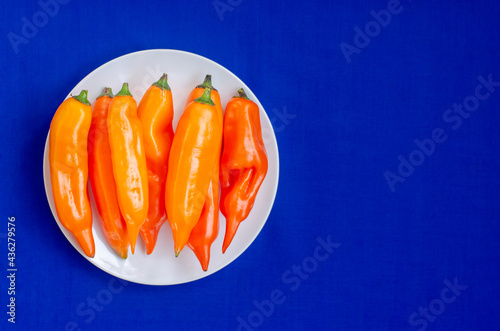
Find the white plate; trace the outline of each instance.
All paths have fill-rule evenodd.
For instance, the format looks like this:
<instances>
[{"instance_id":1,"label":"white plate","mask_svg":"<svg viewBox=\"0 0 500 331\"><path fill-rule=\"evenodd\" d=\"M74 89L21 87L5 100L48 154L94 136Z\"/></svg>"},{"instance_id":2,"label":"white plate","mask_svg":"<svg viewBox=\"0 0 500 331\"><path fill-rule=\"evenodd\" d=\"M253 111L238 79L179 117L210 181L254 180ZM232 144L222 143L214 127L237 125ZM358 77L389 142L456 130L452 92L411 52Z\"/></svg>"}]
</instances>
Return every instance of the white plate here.
<instances>
[{"instance_id":1,"label":"white plate","mask_svg":"<svg viewBox=\"0 0 500 331\"><path fill-rule=\"evenodd\" d=\"M119 258L107 244L102 229L92 193L90 190L93 215L93 232L96 248L95 258L88 258L82 251L73 235L63 227L57 216L52 191L48 158L48 135L45 147L43 168L46 194L54 217L61 230L69 241L82 255L99 268L112 275L133 282L152 285L171 285L193 281L207 276L227 266L246 250L260 232L270 213L277 190L279 171L279 164L277 144L271 122L259 101L250 89L235 75L220 65L204 57L183 51L158 49L132 53L115 59L94 70L76 85L67 97L78 94L83 89L88 90L88 100L93 104L96 98L106 86L112 87L114 93L118 92L123 82L128 82L132 94L138 103L149 86L160 78L163 73L168 73L168 82L172 90L174 103L174 129L177 124L191 90L203 81L206 74L211 74L214 87L219 91L223 108L239 88L243 87L250 99L257 103L260 109L262 130L269 163L268 173L260 189L253 209L248 218L241 223L232 243L223 255L222 246L225 229L225 218L220 214L219 234L211 249L211 258L208 271L203 272L195 255L187 245L176 259L174 255L173 242L171 230L167 222L162 226L154 252L147 256L142 238L138 238L135 256L129 251L129 257L125 260Z\"/></svg>"}]
</instances>

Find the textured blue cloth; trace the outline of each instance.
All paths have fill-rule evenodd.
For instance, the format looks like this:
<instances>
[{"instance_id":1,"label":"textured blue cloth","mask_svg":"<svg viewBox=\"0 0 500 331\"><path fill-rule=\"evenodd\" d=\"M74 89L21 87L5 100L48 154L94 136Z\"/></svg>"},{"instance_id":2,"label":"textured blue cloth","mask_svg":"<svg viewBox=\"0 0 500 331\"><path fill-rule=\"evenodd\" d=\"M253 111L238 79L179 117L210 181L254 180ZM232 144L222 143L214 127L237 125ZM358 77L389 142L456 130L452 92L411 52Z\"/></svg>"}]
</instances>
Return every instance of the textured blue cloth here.
<instances>
[{"instance_id":1,"label":"textured blue cloth","mask_svg":"<svg viewBox=\"0 0 500 331\"><path fill-rule=\"evenodd\" d=\"M2 148L0 152L0 207L0 330L14 329L9 319L7 235L8 216L16 217L16 326L18 330L369 330L498 330L500 298L500 187L500 120L499 1L421 1L265 1L261 0L181 1L17 1L4 2L0 15L1 77L0 86ZM125 286L83 259L64 237L54 221L45 196L42 175L42 158L45 139L54 111L74 85L94 69L112 59L131 52L153 48L178 49L200 54L225 66L243 80L260 99L274 125L280 153L280 181L275 204L265 227L250 248L229 266L205 279L178 286L155 287L129 283Z\"/></svg>"}]
</instances>

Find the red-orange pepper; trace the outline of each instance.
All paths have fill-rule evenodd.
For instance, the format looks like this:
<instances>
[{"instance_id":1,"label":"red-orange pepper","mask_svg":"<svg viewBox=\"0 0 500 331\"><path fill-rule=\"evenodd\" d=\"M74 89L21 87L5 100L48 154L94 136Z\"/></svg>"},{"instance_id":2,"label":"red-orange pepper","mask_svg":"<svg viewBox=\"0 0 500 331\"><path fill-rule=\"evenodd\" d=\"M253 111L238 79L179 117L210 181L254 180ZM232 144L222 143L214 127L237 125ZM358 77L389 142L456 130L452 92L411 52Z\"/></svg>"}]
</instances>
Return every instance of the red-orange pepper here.
<instances>
[{"instance_id":1,"label":"red-orange pepper","mask_svg":"<svg viewBox=\"0 0 500 331\"><path fill-rule=\"evenodd\" d=\"M113 170L117 191L117 196L120 210L127 224L127 229L129 236L132 254L134 254L136 241L139 234L140 228L146 219L148 214L149 198L147 166L144 148L142 124L137 116L137 104L129 91L127 83L124 83L120 92L114 97L109 106L107 124Z\"/></svg>"},{"instance_id":2,"label":"red-orange pepper","mask_svg":"<svg viewBox=\"0 0 500 331\"><path fill-rule=\"evenodd\" d=\"M127 259L129 240L125 221L121 214L118 203L115 180L114 180L107 124L108 109L113 97L112 92L110 88L105 88L103 93L96 100L92 115L92 122L88 138L89 172L89 176L98 212L101 218L101 222L107 242L116 253L118 255L124 259Z\"/></svg>"},{"instance_id":3,"label":"red-orange pepper","mask_svg":"<svg viewBox=\"0 0 500 331\"><path fill-rule=\"evenodd\" d=\"M213 173L207 195L200 218L190 234L188 244L199 260L203 270L207 272L209 263L211 246L217 237L219 229L219 162L222 143L221 139L219 145L218 158ZM205 81L192 90L188 98L187 105L193 100L199 97L203 94L205 88L208 87L212 89L211 98L215 105L221 127L222 127L223 113L218 91L214 89L211 83L211 75L206 75Z\"/></svg>"},{"instance_id":4,"label":"red-orange pepper","mask_svg":"<svg viewBox=\"0 0 500 331\"><path fill-rule=\"evenodd\" d=\"M165 206L165 184L167 173L169 153L174 135L172 124L173 116L174 115L172 93L167 81L167 74L164 74L157 82L150 86L144 95L138 107L138 116L142 123L144 134L144 145L148 172L149 206L148 215L146 220L140 229L140 233L146 244L147 254L151 254L156 244L158 233L162 224L166 222L167 218Z\"/></svg>"},{"instance_id":5,"label":"red-orange pepper","mask_svg":"<svg viewBox=\"0 0 500 331\"><path fill-rule=\"evenodd\" d=\"M227 104L224 117L223 136L223 145L220 176L221 184L221 211L226 219L226 231L223 246L223 253L228 248L238 228L239 224L247 218L254 204L257 193L267 173L268 163L266 152L262 136L259 111L257 104L248 99L243 89L239 89L239 95L232 98Z\"/></svg>"},{"instance_id":6,"label":"red-orange pepper","mask_svg":"<svg viewBox=\"0 0 500 331\"><path fill-rule=\"evenodd\" d=\"M88 174L88 161L87 140L92 118L92 108L87 99L87 91L83 90L80 95L66 99L58 108L51 122L49 141L49 162L53 196L58 217L62 225L74 235L85 254L90 257L95 257L95 246L92 231L92 212L87 188Z\"/></svg>"},{"instance_id":7,"label":"red-orange pepper","mask_svg":"<svg viewBox=\"0 0 500 331\"><path fill-rule=\"evenodd\" d=\"M204 205L215 165L218 161L219 143L222 138L222 130L214 103L211 99L211 89L206 87L203 95L189 103L181 117L177 126L169 157L168 169L166 185L165 202L169 223L173 232L175 254L177 256L187 243L191 232L199 219Z\"/></svg>"}]
</instances>

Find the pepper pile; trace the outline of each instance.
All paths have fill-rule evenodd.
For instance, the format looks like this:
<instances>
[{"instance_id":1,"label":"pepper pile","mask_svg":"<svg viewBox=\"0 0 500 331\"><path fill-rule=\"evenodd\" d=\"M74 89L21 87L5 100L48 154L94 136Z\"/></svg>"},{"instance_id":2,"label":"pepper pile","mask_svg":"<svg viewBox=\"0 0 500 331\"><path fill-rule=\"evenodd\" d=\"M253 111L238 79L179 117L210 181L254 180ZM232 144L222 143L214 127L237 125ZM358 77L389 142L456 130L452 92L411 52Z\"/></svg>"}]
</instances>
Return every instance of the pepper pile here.
<instances>
[{"instance_id":1,"label":"pepper pile","mask_svg":"<svg viewBox=\"0 0 500 331\"><path fill-rule=\"evenodd\" d=\"M79 95L67 99L58 108L51 123L49 142L49 159L52 187L57 214L63 226L72 233L87 256L94 257L95 247L92 231L92 214L87 186L89 178L107 242L117 255L126 260L129 244L133 255L139 233L145 243L147 254L151 254L155 248L160 228L167 220L172 230L176 257L187 244L196 255L204 272L208 269L211 246L217 237L219 228L219 207L226 220L226 231L222 249L224 253L233 239L240 223L247 218L254 204L257 193L267 173L268 163L262 136L258 106L246 96L242 88L228 103L224 114L218 92L212 85L210 75L191 91L174 135L172 123L174 114L172 94L165 74L148 89L138 105L129 91L128 84L124 83L119 93L114 96L109 87L95 100L93 112L85 89Z\"/></svg>"}]
</instances>

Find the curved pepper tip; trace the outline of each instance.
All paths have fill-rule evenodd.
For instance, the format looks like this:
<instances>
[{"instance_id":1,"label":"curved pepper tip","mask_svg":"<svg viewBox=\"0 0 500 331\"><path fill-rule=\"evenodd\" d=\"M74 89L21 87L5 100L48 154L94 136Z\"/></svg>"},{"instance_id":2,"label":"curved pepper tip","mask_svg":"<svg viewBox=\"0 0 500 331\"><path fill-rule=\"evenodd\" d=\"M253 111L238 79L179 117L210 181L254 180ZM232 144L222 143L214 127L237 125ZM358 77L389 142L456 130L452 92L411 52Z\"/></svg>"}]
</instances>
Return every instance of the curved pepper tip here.
<instances>
[{"instance_id":1,"label":"curved pepper tip","mask_svg":"<svg viewBox=\"0 0 500 331\"><path fill-rule=\"evenodd\" d=\"M128 255L128 251L124 250L119 250L121 249L114 248L115 253L120 257L123 259L127 259Z\"/></svg>"},{"instance_id":2,"label":"curved pepper tip","mask_svg":"<svg viewBox=\"0 0 500 331\"><path fill-rule=\"evenodd\" d=\"M82 231L82 232L74 234L80 246L84 252L88 257L93 258L95 255L95 247L94 240L91 229L86 229Z\"/></svg>"},{"instance_id":3,"label":"curved pepper tip","mask_svg":"<svg viewBox=\"0 0 500 331\"><path fill-rule=\"evenodd\" d=\"M181 246L176 243L174 245L175 257L178 257L180 253L183 249L185 246L185 244Z\"/></svg>"},{"instance_id":4,"label":"curved pepper tip","mask_svg":"<svg viewBox=\"0 0 500 331\"><path fill-rule=\"evenodd\" d=\"M150 255L153 251L156 245L159 229L155 227L153 228L146 229L144 224L140 230L140 234L142 238L145 243L147 252L147 255Z\"/></svg>"},{"instance_id":5,"label":"curved pepper tip","mask_svg":"<svg viewBox=\"0 0 500 331\"><path fill-rule=\"evenodd\" d=\"M135 248L137 240L137 238L139 234L139 231L138 228L136 233L132 233L135 232L135 229L130 229L130 227L128 227L129 232L130 244L132 254L135 254Z\"/></svg>"},{"instance_id":6,"label":"curved pepper tip","mask_svg":"<svg viewBox=\"0 0 500 331\"><path fill-rule=\"evenodd\" d=\"M240 222L234 219L232 220L228 218L226 220L227 224L226 225L226 231L224 239L222 251L223 255L231 243L236 233L239 226Z\"/></svg>"},{"instance_id":7,"label":"curved pepper tip","mask_svg":"<svg viewBox=\"0 0 500 331\"><path fill-rule=\"evenodd\" d=\"M174 241L174 249L176 257L177 257L187 244L189 239L189 234L191 233L192 229L186 229L180 230L179 228L176 228L172 229Z\"/></svg>"},{"instance_id":8,"label":"curved pepper tip","mask_svg":"<svg viewBox=\"0 0 500 331\"><path fill-rule=\"evenodd\" d=\"M205 272L209 269L208 268L210 257L210 249L209 247L205 247L201 249L197 249L193 248L193 250L199 261L203 271Z\"/></svg>"}]
</instances>

